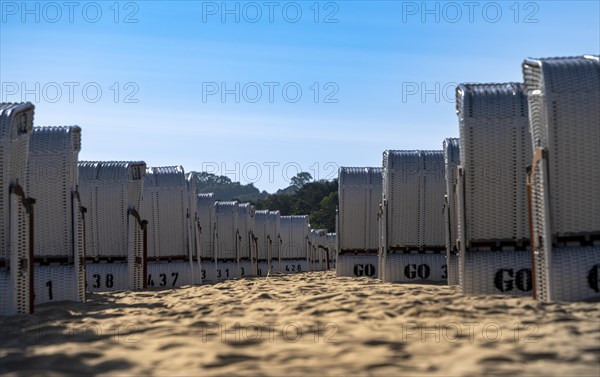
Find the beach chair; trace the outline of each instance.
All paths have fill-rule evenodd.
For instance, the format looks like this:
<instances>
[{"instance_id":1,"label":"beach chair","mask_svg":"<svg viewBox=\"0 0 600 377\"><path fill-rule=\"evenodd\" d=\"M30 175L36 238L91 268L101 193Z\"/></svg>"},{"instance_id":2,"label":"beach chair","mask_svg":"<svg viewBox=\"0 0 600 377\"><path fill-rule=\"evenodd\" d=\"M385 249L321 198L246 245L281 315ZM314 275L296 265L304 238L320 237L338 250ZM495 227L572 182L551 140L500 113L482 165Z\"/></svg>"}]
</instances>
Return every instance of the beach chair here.
<instances>
[{"instance_id":1,"label":"beach chair","mask_svg":"<svg viewBox=\"0 0 600 377\"><path fill-rule=\"evenodd\" d=\"M190 229L194 227L189 223L194 221L190 214L190 196L188 183L182 166L168 166L147 168L144 183L143 199L141 206L141 212L142 218L148 221L148 262L147 286L160 288L167 287L176 287L186 285L201 284L201 269L197 254L190 242Z\"/></svg>"},{"instance_id":2,"label":"beach chair","mask_svg":"<svg viewBox=\"0 0 600 377\"><path fill-rule=\"evenodd\" d=\"M534 274L534 295L542 301L576 301L600 298L600 64L598 55L574 57L524 60L523 71L529 107L529 122L532 138L533 156L529 178Z\"/></svg>"},{"instance_id":3,"label":"beach chair","mask_svg":"<svg viewBox=\"0 0 600 377\"><path fill-rule=\"evenodd\" d=\"M319 262L319 271L326 271L328 268L329 250L329 246L330 241L327 237L328 233L327 229L321 229L322 232L319 236L318 252Z\"/></svg>"},{"instance_id":4,"label":"beach chair","mask_svg":"<svg viewBox=\"0 0 600 377\"><path fill-rule=\"evenodd\" d=\"M299 216L281 216L280 221L280 273L290 274L308 271L308 267L309 257L308 252L309 230L310 229L308 216Z\"/></svg>"},{"instance_id":5,"label":"beach chair","mask_svg":"<svg viewBox=\"0 0 600 377\"><path fill-rule=\"evenodd\" d=\"M445 174L446 183L445 206L445 217L446 223L445 227L446 233L446 260L448 280L448 285L459 285L459 261L457 228L456 205L456 196L457 168L460 163L460 150L458 138L446 138L443 143Z\"/></svg>"},{"instance_id":6,"label":"beach chair","mask_svg":"<svg viewBox=\"0 0 600 377\"><path fill-rule=\"evenodd\" d=\"M379 278L378 259L378 219L379 207L382 197L382 169L373 167L340 167L338 175L339 204L337 218L337 235L339 243L339 248L337 258L336 272L337 276L365 276Z\"/></svg>"},{"instance_id":7,"label":"beach chair","mask_svg":"<svg viewBox=\"0 0 600 377\"><path fill-rule=\"evenodd\" d=\"M280 256L281 238L280 231L281 215L279 210L269 211L268 232L269 254L269 260L265 263L263 268L269 272L273 272L280 271Z\"/></svg>"},{"instance_id":8,"label":"beach chair","mask_svg":"<svg viewBox=\"0 0 600 377\"><path fill-rule=\"evenodd\" d=\"M309 271L324 271L326 264L326 258L327 238L326 240L327 233L327 229L310 229L309 246L310 253L309 262Z\"/></svg>"},{"instance_id":9,"label":"beach chair","mask_svg":"<svg viewBox=\"0 0 600 377\"><path fill-rule=\"evenodd\" d=\"M336 269L336 263L337 259L338 249L337 233L327 233L326 238L326 243L327 247L326 251L327 269Z\"/></svg>"},{"instance_id":10,"label":"beach chair","mask_svg":"<svg viewBox=\"0 0 600 377\"><path fill-rule=\"evenodd\" d=\"M85 262L83 226L84 214L78 190L78 155L81 148L81 129L76 126L72 127L35 127L30 137L26 185L28 194L36 199L34 218L35 223L34 234L34 281L35 305L49 302L66 301L85 302Z\"/></svg>"},{"instance_id":11,"label":"beach chair","mask_svg":"<svg viewBox=\"0 0 600 377\"><path fill-rule=\"evenodd\" d=\"M528 130L527 104L522 85L517 83L499 84L461 84L456 89L457 112L460 126L460 159L459 178L462 192L458 197L458 225L460 229L460 271L462 291L467 294L494 294L531 295L531 261L529 243L526 178L526 167L531 159L531 141Z\"/></svg>"},{"instance_id":12,"label":"beach chair","mask_svg":"<svg viewBox=\"0 0 600 377\"><path fill-rule=\"evenodd\" d=\"M279 227L279 211L259 210L255 212L254 219L254 231L257 253L257 271L256 276L266 276L273 268L272 263L274 256L278 256L277 248L279 241L278 231Z\"/></svg>"},{"instance_id":13,"label":"beach chair","mask_svg":"<svg viewBox=\"0 0 600 377\"><path fill-rule=\"evenodd\" d=\"M32 313L34 308L34 264L33 215L34 199L27 196L27 163L29 155L29 141L33 126L34 106L30 103L0 103L0 315L8 315Z\"/></svg>"},{"instance_id":14,"label":"beach chair","mask_svg":"<svg viewBox=\"0 0 600 377\"><path fill-rule=\"evenodd\" d=\"M316 229L309 228L308 239L308 271L316 271L317 265L317 254L318 238L318 234Z\"/></svg>"},{"instance_id":15,"label":"beach chair","mask_svg":"<svg viewBox=\"0 0 600 377\"><path fill-rule=\"evenodd\" d=\"M239 255L240 237L238 229L239 213L240 207L238 201L219 201L214 203L214 215L213 232L214 238L213 243L216 260L216 279L221 280L237 278L241 277L241 274L238 255Z\"/></svg>"},{"instance_id":16,"label":"beach chair","mask_svg":"<svg viewBox=\"0 0 600 377\"><path fill-rule=\"evenodd\" d=\"M188 225L187 233L188 237L188 247L193 257L193 259L197 261L199 266L201 267L200 247L200 223L198 209L198 191L197 182L195 178L197 174L196 172L190 172L185 174L186 184L187 182L188 206L188 212L186 216Z\"/></svg>"},{"instance_id":17,"label":"beach chair","mask_svg":"<svg viewBox=\"0 0 600 377\"><path fill-rule=\"evenodd\" d=\"M238 257L240 273L240 277L257 276L257 266L256 243L255 237L253 229L254 223L254 217L255 209L250 203L239 203L238 216Z\"/></svg>"},{"instance_id":18,"label":"beach chair","mask_svg":"<svg viewBox=\"0 0 600 377\"><path fill-rule=\"evenodd\" d=\"M201 263L201 276L203 281L216 281L216 261L215 252L213 244L213 226L215 215L215 201L213 193L202 193L197 195L198 226L199 228L199 256Z\"/></svg>"},{"instance_id":19,"label":"beach chair","mask_svg":"<svg viewBox=\"0 0 600 377\"><path fill-rule=\"evenodd\" d=\"M147 256L147 234L146 221L140 216L140 212L146 165L143 161L83 161L78 163L79 189L82 206L86 208L84 225L86 272L86 290L92 292L141 289L146 287Z\"/></svg>"},{"instance_id":20,"label":"beach chair","mask_svg":"<svg viewBox=\"0 0 600 377\"><path fill-rule=\"evenodd\" d=\"M443 152L439 151L385 151L383 158L383 201L381 218L383 222L380 243L380 276L384 282L424 283L429 282L447 282L447 269L445 259L445 222L443 213L445 188Z\"/></svg>"}]
</instances>

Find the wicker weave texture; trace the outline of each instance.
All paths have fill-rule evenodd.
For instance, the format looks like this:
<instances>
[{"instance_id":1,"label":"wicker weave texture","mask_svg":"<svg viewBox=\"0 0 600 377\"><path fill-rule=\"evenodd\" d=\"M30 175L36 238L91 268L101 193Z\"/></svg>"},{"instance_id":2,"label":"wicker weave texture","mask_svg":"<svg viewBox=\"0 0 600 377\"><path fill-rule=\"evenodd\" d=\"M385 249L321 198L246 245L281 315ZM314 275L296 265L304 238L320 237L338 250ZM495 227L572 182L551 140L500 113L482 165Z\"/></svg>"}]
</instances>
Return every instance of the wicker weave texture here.
<instances>
[{"instance_id":1,"label":"wicker weave texture","mask_svg":"<svg viewBox=\"0 0 600 377\"><path fill-rule=\"evenodd\" d=\"M167 167L157 167L147 168L144 183L143 199L141 207L141 216L148 221L148 259L174 256L180 256L193 257L192 253L189 247L189 217L189 197L188 188L183 168L179 166L171 166Z\"/></svg>"},{"instance_id":2,"label":"wicker weave texture","mask_svg":"<svg viewBox=\"0 0 600 377\"><path fill-rule=\"evenodd\" d=\"M336 263L338 251L338 248L337 233L328 233L326 236L327 245L328 249L329 261L329 268L331 269L335 269L336 267Z\"/></svg>"},{"instance_id":3,"label":"wicker weave texture","mask_svg":"<svg viewBox=\"0 0 600 377\"><path fill-rule=\"evenodd\" d=\"M0 315L30 313L33 309L31 301L32 295L29 280L31 270L23 267L34 265L29 256L30 248L29 242L30 230L29 216L22 200L12 189L19 185L27 196L26 177L29 149L29 139L33 128L34 106L30 103L0 103L0 259L6 267L0 267Z\"/></svg>"},{"instance_id":4,"label":"wicker weave texture","mask_svg":"<svg viewBox=\"0 0 600 377\"><path fill-rule=\"evenodd\" d=\"M286 274L292 274L305 272L309 271L309 267L308 260L304 258L289 258L287 259L282 259L279 268L279 272Z\"/></svg>"},{"instance_id":5,"label":"wicker weave texture","mask_svg":"<svg viewBox=\"0 0 600 377\"><path fill-rule=\"evenodd\" d=\"M58 258L62 260L60 265L46 266L35 266L34 280L35 288L35 303L39 304L49 301L85 301L85 271L83 267L84 247L79 238L84 226L77 195L78 177L78 156L81 145L81 129L75 125L71 127L35 127L30 138L27 180L28 194L36 198L34 238L34 255L36 259Z\"/></svg>"},{"instance_id":6,"label":"wicker weave texture","mask_svg":"<svg viewBox=\"0 0 600 377\"><path fill-rule=\"evenodd\" d=\"M200 262L196 261L179 261L175 262L149 262L148 267L147 286L150 288L165 288L180 287L186 285L190 285L199 284L201 277L201 271Z\"/></svg>"},{"instance_id":7,"label":"wicker weave texture","mask_svg":"<svg viewBox=\"0 0 600 377\"><path fill-rule=\"evenodd\" d=\"M270 251L272 244L272 240L269 236L269 221L270 219L268 210L259 210L255 211L254 220L254 236L256 237L257 249L257 257L258 261L263 261L270 260Z\"/></svg>"},{"instance_id":8,"label":"wicker weave texture","mask_svg":"<svg viewBox=\"0 0 600 377\"><path fill-rule=\"evenodd\" d=\"M218 260L216 264L216 280L223 280L239 278L241 277L240 270L240 265L238 261L220 261Z\"/></svg>"},{"instance_id":9,"label":"wicker weave texture","mask_svg":"<svg viewBox=\"0 0 600 377\"><path fill-rule=\"evenodd\" d=\"M379 278L379 262L377 254L344 254L338 256L336 266L336 276L341 277L364 277Z\"/></svg>"},{"instance_id":10,"label":"wicker weave texture","mask_svg":"<svg viewBox=\"0 0 600 377\"><path fill-rule=\"evenodd\" d=\"M241 260L256 261L256 244L254 241L254 215L255 211L253 206L248 203L239 203L238 216L238 237L239 241L237 257ZM248 276L255 274L255 267L251 266L244 266L244 274L239 274Z\"/></svg>"},{"instance_id":11,"label":"wicker weave texture","mask_svg":"<svg viewBox=\"0 0 600 377\"><path fill-rule=\"evenodd\" d=\"M142 193L144 184L144 172L146 167L144 162L127 162L113 161L91 162L85 161L79 163L79 189L83 206L87 208L86 221L86 257L125 257L129 256L128 226L130 209L140 210Z\"/></svg>"},{"instance_id":12,"label":"wicker weave texture","mask_svg":"<svg viewBox=\"0 0 600 377\"><path fill-rule=\"evenodd\" d=\"M197 194L197 203L199 230L200 234L199 238L200 258L204 260L210 260L214 261L215 256L213 242L213 226L215 215L214 210L215 212L214 202L215 204L214 194L211 193Z\"/></svg>"},{"instance_id":13,"label":"wicker weave texture","mask_svg":"<svg viewBox=\"0 0 600 377\"><path fill-rule=\"evenodd\" d=\"M134 213L140 215L146 163L139 161L100 161L96 162L79 162L79 189L81 196L81 203L87 210L85 217L85 237L87 264L86 278L88 291L105 291L127 289L142 289L145 281L144 270L145 262L143 253L144 245L144 235L140 219ZM95 265L101 261L115 258L126 265L108 267Z\"/></svg>"},{"instance_id":14,"label":"wicker weave texture","mask_svg":"<svg viewBox=\"0 0 600 377\"><path fill-rule=\"evenodd\" d=\"M445 247L445 222L443 213L445 188L444 169L444 160L442 151L385 151L383 161L383 196L387 203L386 214L383 222L387 235L386 249L393 247Z\"/></svg>"},{"instance_id":15,"label":"wicker weave texture","mask_svg":"<svg viewBox=\"0 0 600 377\"><path fill-rule=\"evenodd\" d=\"M455 253L451 253L446 255L447 274L448 278L448 285L460 285L460 276L459 274L460 270L459 266L460 262L460 255Z\"/></svg>"},{"instance_id":16,"label":"wicker weave texture","mask_svg":"<svg viewBox=\"0 0 600 377\"><path fill-rule=\"evenodd\" d=\"M523 240L529 238L526 176L526 167L530 164L532 156L531 141L528 131L528 122L527 101L521 84L514 83L504 84L462 84L457 87L457 111L460 127L460 161L465 173L464 204L466 241L468 245L473 241L490 240Z\"/></svg>"},{"instance_id":17,"label":"wicker weave texture","mask_svg":"<svg viewBox=\"0 0 600 377\"><path fill-rule=\"evenodd\" d=\"M463 264L463 280L462 289L464 294L501 294L527 296L531 296L532 292L532 275L531 254L529 250L524 251L506 250L500 251L469 251L460 259Z\"/></svg>"},{"instance_id":18,"label":"wicker weave texture","mask_svg":"<svg viewBox=\"0 0 600 377\"><path fill-rule=\"evenodd\" d=\"M328 246L327 235L327 229L311 229L309 235L309 271L321 271L325 269L327 257L327 252L326 250Z\"/></svg>"},{"instance_id":19,"label":"wicker weave texture","mask_svg":"<svg viewBox=\"0 0 600 377\"><path fill-rule=\"evenodd\" d=\"M185 175L187 186L188 201L187 204L187 225L186 229L187 235L187 248L189 252L194 260L200 260L200 221L198 207L197 208L198 203L197 198L199 193L197 188L196 173L194 172L190 172Z\"/></svg>"},{"instance_id":20,"label":"wicker weave texture","mask_svg":"<svg viewBox=\"0 0 600 377\"><path fill-rule=\"evenodd\" d=\"M454 263L457 258L456 254L458 253L457 243L458 237L456 211L456 196L457 168L460 162L460 147L458 138L446 138L443 143L444 162L446 186L445 201L445 216L446 244L448 267L448 285L457 285L459 280L458 273L458 265Z\"/></svg>"},{"instance_id":21,"label":"wicker weave texture","mask_svg":"<svg viewBox=\"0 0 600 377\"><path fill-rule=\"evenodd\" d=\"M551 280L551 295L547 300L558 301L571 301L592 300L597 301L600 297L600 246L590 246L586 247L555 247L552 252L552 256L551 263L549 267L549 277Z\"/></svg>"},{"instance_id":22,"label":"wicker weave texture","mask_svg":"<svg viewBox=\"0 0 600 377\"><path fill-rule=\"evenodd\" d=\"M535 155L531 176L532 198L532 219L535 257L536 293L538 298L545 301L562 300L578 300L593 296L584 282L588 246L582 244L578 253L576 245L565 245L555 242L559 238L600 234L600 169L598 163L600 159L600 72L600 60L598 56L581 56L577 57L533 59L524 60L523 71L529 106L532 145ZM573 259L569 261L563 258L565 250L571 250ZM564 262L563 268L557 262L557 258ZM583 259L577 259L576 255L581 255ZM595 259L590 256L590 264Z\"/></svg>"},{"instance_id":23,"label":"wicker weave texture","mask_svg":"<svg viewBox=\"0 0 600 377\"><path fill-rule=\"evenodd\" d=\"M447 271L445 254L441 253L401 253L397 254L391 254L387 255L382 267L386 271L382 271L386 282L398 282L419 284L420 283L446 283L447 279Z\"/></svg>"},{"instance_id":24,"label":"wicker weave texture","mask_svg":"<svg viewBox=\"0 0 600 377\"><path fill-rule=\"evenodd\" d=\"M35 213L36 223L34 234L34 256L39 257L73 257L73 236L74 232L72 215L73 211L73 196L78 186L78 174L77 165L81 142L81 128L75 127L35 127L30 137L27 180L28 194L36 199Z\"/></svg>"},{"instance_id":25,"label":"wicker weave texture","mask_svg":"<svg viewBox=\"0 0 600 377\"><path fill-rule=\"evenodd\" d=\"M214 203L215 212L214 229L214 242L215 254L217 261L222 260L229 260L237 262L238 258L239 236L238 232L239 210L238 202L234 201L223 201Z\"/></svg>"},{"instance_id":26,"label":"wicker weave texture","mask_svg":"<svg viewBox=\"0 0 600 377\"><path fill-rule=\"evenodd\" d=\"M281 216L280 221L280 229L281 243L280 256L282 260L287 259L301 259L308 260L308 252L309 222L308 216Z\"/></svg>"},{"instance_id":27,"label":"wicker weave texture","mask_svg":"<svg viewBox=\"0 0 600 377\"><path fill-rule=\"evenodd\" d=\"M339 193L338 232L340 239L340 249L345 250L378 250L378 213L382 195L382 169L369 167L340 167L339 172Z\"/></svg>"}]
</instances>

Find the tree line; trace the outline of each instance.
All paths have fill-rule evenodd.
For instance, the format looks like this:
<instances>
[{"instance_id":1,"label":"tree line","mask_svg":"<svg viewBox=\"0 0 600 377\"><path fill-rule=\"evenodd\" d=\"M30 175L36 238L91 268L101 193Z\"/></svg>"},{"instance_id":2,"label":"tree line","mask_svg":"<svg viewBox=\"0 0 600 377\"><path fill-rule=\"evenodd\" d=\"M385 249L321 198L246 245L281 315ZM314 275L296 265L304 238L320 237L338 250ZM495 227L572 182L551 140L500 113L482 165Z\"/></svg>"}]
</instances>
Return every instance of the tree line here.
<instances>
[{"instance_id":1,"label":"tree line","mask_svg":"<svg viewBox=\"0 0 600 377\"><path fill-rule=\"evenodd\" d=\"M265 191L260 191L252 184L243 185L238 182L232 182L227 176L217 176L211 173L202 172L196 174L195 178L200 193L207 193L211 192L215 194L215 199L223 201L232 200L237 200L241 202L251 202L257 210L265 209L274 210L279 210L283 216L292 215L309 215L311 227L315 229L326 229L330 232L335 232L335 224L336 210L338 203L338 180L329 181L325 180L313 181L312 176L306 172L301 172L290 180L290 186L284 189L279 190L274 194L270 194Z\"/></svg>"}]
</instances>

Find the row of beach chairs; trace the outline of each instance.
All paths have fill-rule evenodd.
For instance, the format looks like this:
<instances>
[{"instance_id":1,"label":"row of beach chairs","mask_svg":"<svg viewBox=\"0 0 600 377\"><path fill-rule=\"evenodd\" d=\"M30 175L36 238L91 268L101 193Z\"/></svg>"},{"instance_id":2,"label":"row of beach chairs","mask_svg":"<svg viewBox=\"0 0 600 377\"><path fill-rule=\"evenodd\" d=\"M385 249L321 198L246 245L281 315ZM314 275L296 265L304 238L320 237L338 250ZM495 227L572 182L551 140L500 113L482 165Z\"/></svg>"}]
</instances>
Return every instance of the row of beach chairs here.
<instances>
[{"instance_id":1,"label":"row of beach chairs","mask_svg":"<svg viewBox=\"0 0 600 377\"><path fill-rule=\"evenodd\" d=\"M337 226L338 249L337 276L373 276L387 282L444 283L459 285L465 294L504 294L533 296L544 301L574 301L600 298L600 64L598 55L562 58L528 59L522 64L524 83L486 84L461 84L455 89L460 138L445 138L439 151L384 151L382 168L341 168L339 172L339 208Z\"/></svg>"},{"instance_id":2,"label":"row of beach chairs","mask_svg":"<svg viewBox=\"0 0 600 377\"><path fill-rule=\"evenodd\" d=\"M307 216L281 216L279 211L257 211L248 203L214 201L214 194L199 194L193 173L185 173L181 166L149 167L142 161L116 162L79 162L78 157L81 147L81 129L77 127L33 127L34 107L31 103L2 103L0 107L0 267L0 315L31 313L36 305L56 301L85 301L87 292L173 287L241 277L264 276L272 272L291 273L322 270L335 265L335 234L312 230Z\"/></svg>"}]
</instances>

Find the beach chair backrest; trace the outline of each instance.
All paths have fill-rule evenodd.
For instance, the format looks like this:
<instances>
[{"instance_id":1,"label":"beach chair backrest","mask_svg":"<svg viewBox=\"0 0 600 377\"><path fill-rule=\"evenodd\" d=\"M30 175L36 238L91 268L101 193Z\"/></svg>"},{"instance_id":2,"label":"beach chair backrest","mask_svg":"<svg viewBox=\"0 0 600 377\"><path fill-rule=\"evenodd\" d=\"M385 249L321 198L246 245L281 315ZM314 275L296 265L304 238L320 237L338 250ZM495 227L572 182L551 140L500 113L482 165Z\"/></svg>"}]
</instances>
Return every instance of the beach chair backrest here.
<instances>
[{"instance_id":1,"label":"beach chair backrest","mask_svg":"<svg viewBox=\"0 0 600 377\"><path fill-rule=\"evenodd\" d=\"M214 208L215 201L213 193L202 193L197 195L197 208L198 212L200 233L199 240L199 253L201 258L214 259L213 236L213 224L215 215L214 214L215 206Z\"/></svg>"},{"instance_id":2,"label":"beach chair backrest","mask_svg":"<svg viewBox=\"0 0 600 377\"><path fill-rule=\"evenodd\" d=\"M340 167L338 178L339 205L338 214L338 229L340 248L344 250L359 250L376 252L378 248L378 221L379 206L382 196L382 169L373 167Z\"/></svg>"},{"instance_id":3,"label":"beach chair backrest","mask_svg":"<svg viewBox=\"0 0 600 377\"><path fill-rule=\"evenodd\" d=\"M281 216L280 223L281 247L281 258L288 259L304 259L308 258L308 243L309 231L310 229L308 216L299 216Z\"/></svg>"},{"instance_id":4,"label":"beach chair backrest","mask_svg":"<svg viewBox=\"0 0 600 377\"><path fill-rule=\"evenodd\" d=\"M384 226L382 240L386 248L414 248L418 249L430 247L445 249L445 224L443 212L445 188L443 151L385 151L383 159L383 198L385 209L388 213L383 215Z\"/></svg>"},{"instance_id":5,"label":"beach chair backrest","mask_svg":"<svg viewBox=\"0 0 600 377\"><path fill-rule=\"evenodd\" d=\"M192 256L188 241L189 229L189 193L184 171L181 166L169 166L165 167L150 167L146 169L142 206L142 217L148 221L148 258L176 257L188 257Z\"/></svg>"},{"instance_id":6,"label":"beach chair backrest","mask_svg":"<svg viewBox=\"0 0 600 377\"><path fill-rule=\"evenodd\" d=\"M457 87L456 93L457 111L460 128L460 159L465 175L464 210L466 244L496 240L511 240L522 241L529 238L526 173L531 160L531 141L528 129L528 119L527 102L522 85L518 83L504 83L500 84L462 84Z\"/></svg>"},{"instance_id":7,"label":"beach chair backrest","mask_svg":"<svg viewBox=\"0 0 600 377\"><path fill-rule=\"evenodd\" d=\"M146 165L144 161L83 161L78 163L79 189L82 204L87 210L85 217L86 258L90 259L99 258L128 258L131 252L129 242L132 238L139 240L141 236L141 229L139 225L130 227L128 223L138 221L132 217L131 211L140 212ZM135 237L130 237L130 229L137 229ZM136 241L136 247L142 248Z\"/></svg>"},{"instance_id":8,"label":"beach chair backrest","mask_svg":"<svg viewBox=\"0 0 600 377\"><path fill-rule=\"evenodd\" d=\"M36 226L34 232L34 254L36 258L63 257L72 262L75 255L74 245L75 235L82 226L74 218L74 206L78 183L78 155L81 148L81 129L75 125L71 127L35 127L30 138L27 183L29 195L36 198L35 218Z\"/></svg>"}]
</instances>

